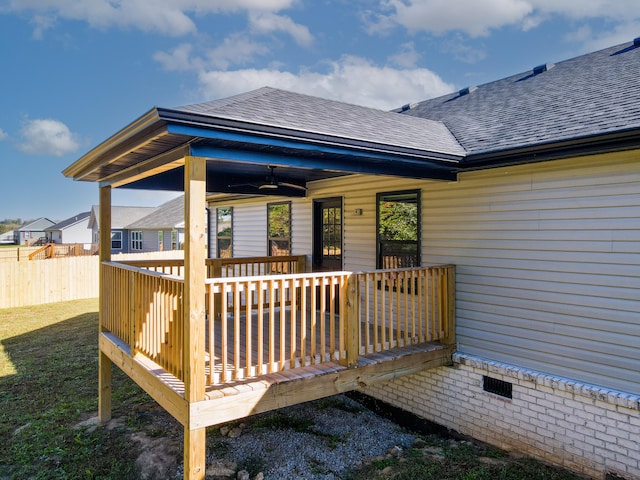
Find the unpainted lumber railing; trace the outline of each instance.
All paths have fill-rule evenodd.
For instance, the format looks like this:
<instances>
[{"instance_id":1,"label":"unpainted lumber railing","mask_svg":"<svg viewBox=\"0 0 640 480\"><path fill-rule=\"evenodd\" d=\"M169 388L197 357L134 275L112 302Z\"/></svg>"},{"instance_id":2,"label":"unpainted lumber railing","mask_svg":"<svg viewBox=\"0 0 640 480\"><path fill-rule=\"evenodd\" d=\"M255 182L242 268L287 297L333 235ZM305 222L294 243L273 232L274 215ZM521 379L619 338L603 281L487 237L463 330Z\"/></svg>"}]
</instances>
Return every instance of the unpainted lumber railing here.
<instances>
[{"instance_id":1,"label":"unpainted lumber railing","mask_svg":"<svg viewBox=\"0 0 640 480\"><path fill-rule=\"evenodd\" d=\"M39 260L64 257L88 256L97 254L97 244L91 244L90 249L85 249L84 244L62 244L48 243L29 254L29 260Z\"/></svg>"},{"instance_id":2,"label":"unpainted lumber railing","mask_svg":"<svg viewBox=\"0 0 640 480\"><path fill-rule=\"evenodd\" d=\"M273 256L238 258L206 259L207 278L214 278L281 274L306 272L306 256L302 255L295 256ZM128 260L119 262L124 264L163 273L184 276L184 259L149 260Z\"/></svg>"},{"instance_id":3,"label":"unpainted lumber railing","mask_svg":"<svg viewBox=\"0 0 640 480\"><path fill-rule=\"evenodd\" d=\"M214 385L302 366L331 362L355 367L360 355L386 351L394 348L433 341L454 344L455 270L454 266L430 266L362 272L331 272L268 274L274 265L262 265L259 270L263 275L209 278L206 282L206 322L205 359L206 385ZM102 331L112 333L131 346L131 355L143 354L183 382L184 361L190 361L182 351L184 334L184 278L175 275L136 266L105 261L102 272ZM239 265L251 265L250 259L237 259ZM228 263L230 267L224 274L242 271ZM295 271L300 265L297 261L285 267ZM260 264L265 259L251 259Z\"/></svg>"}]
</instances>

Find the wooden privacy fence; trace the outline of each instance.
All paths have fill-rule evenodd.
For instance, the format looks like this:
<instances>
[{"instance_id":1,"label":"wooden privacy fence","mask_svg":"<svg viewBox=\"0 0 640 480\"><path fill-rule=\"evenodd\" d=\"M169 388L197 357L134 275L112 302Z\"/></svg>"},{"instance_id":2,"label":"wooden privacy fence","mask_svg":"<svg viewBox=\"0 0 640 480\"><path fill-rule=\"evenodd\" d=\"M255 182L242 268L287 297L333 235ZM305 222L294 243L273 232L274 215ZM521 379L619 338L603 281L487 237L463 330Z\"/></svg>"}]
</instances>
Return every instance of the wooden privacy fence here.
<instances>
[{"instance_id":1,"label":"wooden privacy fence","mask_svg":"<svg viewBox=\"0 0 640 480\"><path fill-rule=\"evenodd\" d=\"M99 260L97 256L72 257L68 258L55 258L29 261L23 254L26 249L21 248L20 260L14 257L10 260L0 261L0 308L10 308L89 298L95 298L99 296ZM183 255L183 251L165 251L130 254L122 254L114 255L113 259L126 260L164 257L166 262Z\"/></svg>"},{"instance_id":2,"label":"wooden privacy fence","mask_svg":"<svg viewBox=\"0 0 640 480\"><path fill-rule=\"evenodd\" d=\"M436 266L354 273L347 272L306 273L209 278L206 282L206 385L213 385L303 366L331 362L354 366L359 356L431 341L454 342L454 266ZM143 354L183 382L184 361L190 361L182 350L184 335L184 278L134 266L109 262L104 264L103 277L104 284L102 328L130 345L132 355Z\"/></svg>"},{"instance_id":3,"label":"wooden privacy fence","mask_svg":"<svg viewBox=\"0 0 640 480\"><path fill-rule=\"evenodd\" d=\"M40 261L8 261L0 262L0 308L18 307L94 297L98 297L98 283L99 265L98 258L94 256L83 257L56 258Z\"/></svg>"}]
</instances>

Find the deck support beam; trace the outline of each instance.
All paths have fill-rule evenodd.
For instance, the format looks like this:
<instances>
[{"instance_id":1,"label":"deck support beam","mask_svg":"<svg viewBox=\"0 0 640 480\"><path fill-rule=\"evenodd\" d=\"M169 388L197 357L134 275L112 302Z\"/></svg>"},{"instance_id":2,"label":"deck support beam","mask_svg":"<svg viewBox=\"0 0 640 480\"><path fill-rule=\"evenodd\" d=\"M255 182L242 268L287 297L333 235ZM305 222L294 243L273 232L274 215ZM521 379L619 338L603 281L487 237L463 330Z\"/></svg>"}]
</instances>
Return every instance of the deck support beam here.
<instances>
[{"instance_id":1,"label":"deck support beam","mask_svg":"<svg viewBox=\"0 0 640 480\"><path fill-rule=\"evenodd\" d=\"M100 284L99 289L100 294L99 315L99 332L102 333L103 315L104 309L102 293L102 263L111 260L111 186L104 186L100 188L99 199L99 213L100 217L99 234L99 280ZM98 379L99 383L98 390L99 397L98 402L98 418L100 423L105 423L111 420L112 361L100 350L98 360Z\"/></svg>"},{"instance_id":2,"label":"deck support beam","mask_svg":"<svg viewBox=\"0 0 640 480\"><path fill-rule=\"evenodd\" d=\"M184 188L185 192L185 245L184 320L185 330L184 335L183 356L185 399L190 403L202 401L205 397L205 287L206 273L205 269L206 251L205 247L206 233L206 158L187 156L185 160ZM184 426L184 478L188 480L201 480L205 479L206 437L206 429L202 427L193 428L189 414L188 420Z\"/></svg>"}]
</instances>

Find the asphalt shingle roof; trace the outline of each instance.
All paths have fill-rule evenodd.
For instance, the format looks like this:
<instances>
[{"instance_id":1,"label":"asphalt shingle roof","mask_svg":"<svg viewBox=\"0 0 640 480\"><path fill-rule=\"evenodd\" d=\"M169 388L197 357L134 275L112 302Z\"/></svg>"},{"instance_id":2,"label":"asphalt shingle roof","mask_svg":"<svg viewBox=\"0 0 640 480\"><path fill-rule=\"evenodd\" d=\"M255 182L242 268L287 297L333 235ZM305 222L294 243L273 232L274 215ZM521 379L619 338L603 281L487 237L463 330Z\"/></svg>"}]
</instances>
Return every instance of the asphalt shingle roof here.
<instances>
[{"instance_id":1,"label":"asphalt shingle roof","mask_svg":"<svg viewBox=\"0 0 640 480\"><path fill-rule=\"evenodd\" d=\"M195 113L223 119L240 121L310 133L350 139L454 155L463 155L464 151L445 125L439 121L398 115L394 113L267 87L231 97L198 104L182 106L173 110Z\"/></svg>"},{"instance_id":2,"label":"asphalt shingle roof","mask_svg":"<svg viewBox=\"0 0 640 480\"><path fill-rule=\"evenodd\" d=\"M171 229L176 228L184 222L184 196L180 196L159 206L152 212L128 225L126 229Z\"/></svg>"},{"instance_id":3,"label":"asphalt shingle roof","mask_svg":"<svg viewBox=\"0 0 640 480\"><path fill-rule=\"evenodd\" d=\"M440 121L446 125L469 154L492 152L603 134L640 127L640 47L631 42L557 63L546 71L535 75L529 71L483 85L465 95L456 93L420 102L402 114Z\"/></svg>"},{"instance_id":4,"label":"asphalt shingle roof","mask_svg":"<svg viewBox=\"0 0 640 480\"><path fill-rule=\"evenodd\" d=\"M55 224L47 228L46 230L61 230L76 223L89 218L91 212L83 212L73 216L65 220Z\"/></svg>"},{"instance_id":5,"label":"asphalt shingle roof","mask_svg":"<svg viewBox=\"0 0 640 480\"><path fill-rule=\"evenodd\" d=\"M111 219L112 229L120 229L127 228L128 225L154 211L157 207L141 207L119 206L112 206ZM99 206L92 206L92 218L90 219L89 226L91 229L93 226L93 221L97 226L99 223Z\"/></svg>"}]
</instances>

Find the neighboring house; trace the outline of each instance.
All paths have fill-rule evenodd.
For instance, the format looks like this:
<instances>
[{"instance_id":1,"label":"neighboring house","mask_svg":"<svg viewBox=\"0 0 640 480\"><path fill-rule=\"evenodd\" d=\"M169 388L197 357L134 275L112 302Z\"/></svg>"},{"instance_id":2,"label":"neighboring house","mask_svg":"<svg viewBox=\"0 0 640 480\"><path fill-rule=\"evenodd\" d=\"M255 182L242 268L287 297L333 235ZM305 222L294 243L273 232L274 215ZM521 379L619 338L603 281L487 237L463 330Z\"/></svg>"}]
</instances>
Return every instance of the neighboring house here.
<instances>
[{"instance_id":1,"label":"neighboring house","mask_svg":"<svg viewBox=\"0 0 640 480\"><path fill-rule=\"evenodd\" d=\"M36 243L44 243L46 240L46 235L45 230L56 223L48 218L42 217L26 225L25 225L14 231L14 243L18 245L32 245Z\"/></svg>"},{"instance_id":2,"label":"neighboring house","mask_svg":"<svg viewBox=\"0 0 640 480\"><path fill-rule=\"evenodd\" d=\"M144 217L154 211L158 207L142 207L120 206L113 206L111 214L112 218L111 239L111 249L112 253L127 253L131 251L130 244L130 237L128 227L132 222ZM93 205L88 223L88 227L91 231L93 243L98 243L99 235L99 208Z\"/></svg>"},{"instance_id":3,"label":"neighboring house","mask_svg":"<svg viewBox=\"0 0 640 480\"><path fill-rule=\"evenodd\" d=\"M82 212L63 221L55 224L45 229L46 239L47 243L66 244L91 244L93 240L91 231L88 226L90 216L90 212Z\"/></svg>"},{"instance_id":4,"label":"neighboring house","mask_svg":"<svg viewBox=\"0 0 640 480\"><path fill-rule=\"evenodd\" d=\"M147 252L182 249L182 244L184 240L184 199L182 195L159 206L147 215L131 223L125 227L129 237L129 252Z\"/></svg>"},{"instance_id":5,"label":"neighboring house","mask_svg":"<svg viewBox=\"0 0 640 480\"><path fill-rule=\"evenodd\" d=\"M14 244L15 240L14 236L14 232L15 231L11 230L4 233L0 234L0 244Z\"/></svg>"},{"instance_id":6,"label":"neighboring house","mask_svg":"<svg viewBox=\"0 0 640 480\"><path fill-rule=\"evenodd\" d=\"M191 198L200 198L205 177L217 255L237 257L287 253L308 255L312 269L357 271L414 264L455 264L457 352L452 365L423 371L364 388L365 393L424 418L505 449L521 451L594 478L640 479L640 293L640 39L562 62L542 65L511 77L386 112L269 88L201 104L174 108L154 108L66 169L65 176L116 187L180 189L187 182ZM193 159L206 159L206 176L198 173ZM121 154L124 140L129 154Z\"/></svg>"}]
</instances>

